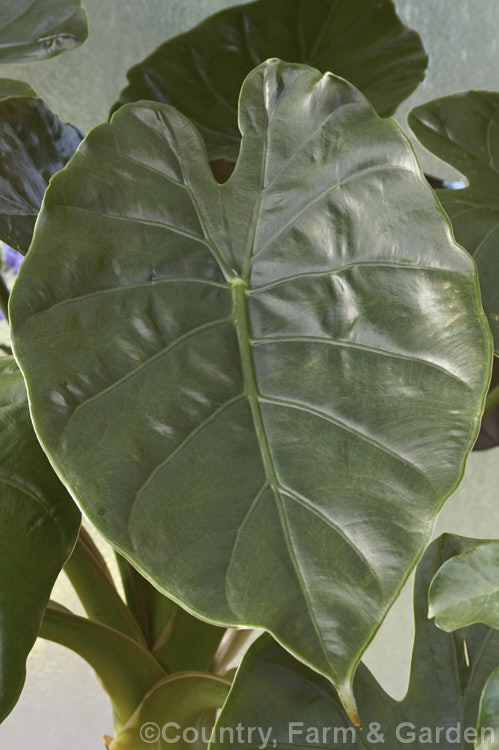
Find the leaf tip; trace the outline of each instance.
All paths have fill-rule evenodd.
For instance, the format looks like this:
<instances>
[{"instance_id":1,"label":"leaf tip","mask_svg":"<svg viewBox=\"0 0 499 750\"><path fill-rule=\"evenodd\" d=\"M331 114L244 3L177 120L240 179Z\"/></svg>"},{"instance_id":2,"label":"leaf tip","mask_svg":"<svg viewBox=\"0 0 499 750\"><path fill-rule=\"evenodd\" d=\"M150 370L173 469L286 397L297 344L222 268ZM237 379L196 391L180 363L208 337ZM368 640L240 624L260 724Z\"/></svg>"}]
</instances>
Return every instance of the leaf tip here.
<instances>
[{"instance_id":1,"label":"leaf tip","mask_svg":"<svg viewBox=\"0 0 499 750\"><path fill-rule=\"evenodd\" d=\"M358 713L355 699L351 682L349 682L338 686L338 694L344 709L355 727L360 727L360 719Z\"/></svg>"}]
</instances>

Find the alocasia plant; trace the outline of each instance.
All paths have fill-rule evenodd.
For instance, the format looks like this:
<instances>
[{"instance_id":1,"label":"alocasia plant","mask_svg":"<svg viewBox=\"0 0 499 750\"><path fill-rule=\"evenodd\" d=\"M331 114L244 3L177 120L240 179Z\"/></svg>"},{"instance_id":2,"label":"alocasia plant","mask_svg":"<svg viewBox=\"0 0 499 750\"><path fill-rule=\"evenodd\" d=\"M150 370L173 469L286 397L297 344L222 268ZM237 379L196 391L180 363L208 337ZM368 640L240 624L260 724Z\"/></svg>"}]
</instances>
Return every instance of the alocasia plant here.
<instances>
[{"instance_id":1,"label":"alocasia plant","mask_svg":"<svg viewBox=\"0 0 499 750\"><path fill-rule=\"evenodd\" d=\"M27 378L36 431L60 476L100 531L167 594L214 623L265 627L298 656L333 680L353 713L351 686L355 665L424 546L437 511L460 477L463 459L475 439L481 402L488 382L489 333L480 316L474 270L468 257L451 242L446 222L402 132L393 123L380 120L356 89L334 76L274 60L261 65L247 78L240 96L241 151L233 177L221 187L213 180L198 133L180 113L159 104L129 106L89 135L67 168L51 182L29 255L22 268L11 306L14 350Z\"/></svg>"},{"instance_id":2,"label":"alocasia plant","mask_svg":"<svg viewBox=\"0 0 499 750\"><path fill-rule=\"evenodd\" d=\"M0 715L9 713L23 683L25 658L37 633L75 650L94 668L112 701L116 736L105 740L111 750L172 744L160 729L166 718L202 735L197 747L207 746L218 709L225 705L218 725L256 716L280 730L275 746L285 744L284 721L378 725L394 733L401 722L494 728L499 658L496 630L477 625L449 636L428 619L427 590L438 567L473 543L447 536L429 548L419 566L416 599L417 634L409 693L402 703L389 699L359 660L427 545L440 507L459 482L479 428L491 372L492 342L481 304L474 260L453 238L449 220L426 180L403 129L387 118L424 76L428 59L418 35L401 24L391 1L260 0L222 12L166 43L132 71L111 119L84 137L54 116L26 83L4 79L0 86L0 238L26 253L9 306L14 356L1 361L0 396L8 426L0 440L1 471L33 504L0 494L0 541L7 552L0 575ZM25 49L35 49L39 23L62 35L85 18L78 2L60 0L26 12ZM73 500L116 550L126 601L85 528L78 535L79 515ZM43 556L44 539L24 558L12 539L41 533L41 507L48 510L62 541ZM48 600L54 579L63 565L87 614L83 618ZM256 626L268 631L249 651L228 694L241 651ZM480 749L496 747L489 732L476 740ZM495 282L479 276L491 320L487 289ZM364 729L348 747L367 746ZM209 159L229 158L222 172ZM5 312L8 292L3 284L0 296ZM10 607L14 589L22 606Z\"/></svg>"}]
</instances>

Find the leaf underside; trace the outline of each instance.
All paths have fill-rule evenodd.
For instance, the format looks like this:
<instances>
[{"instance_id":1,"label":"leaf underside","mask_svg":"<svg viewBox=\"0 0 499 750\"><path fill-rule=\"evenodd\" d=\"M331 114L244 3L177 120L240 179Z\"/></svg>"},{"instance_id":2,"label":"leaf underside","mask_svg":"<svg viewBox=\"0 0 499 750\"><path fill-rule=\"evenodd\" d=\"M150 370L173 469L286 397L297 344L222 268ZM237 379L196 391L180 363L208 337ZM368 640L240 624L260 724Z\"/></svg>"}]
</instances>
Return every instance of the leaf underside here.
<instances>
[{"instance_id":1,"label":"leaf underside","mask_svg":"<svg viewBox=\"0 0 499 750\"><path fill-rule=\"evenodd\" d=\"M210 17L193 29L164 43L146 59L128 72L129 84L122 92L114 110L124 103L147 99L175 106L196 124L207 145L210 158L236 159L239 151L240 135L237 118L239 92L245 77L255 66L271 57L309 65L345 78L361 90L381 116L389 116L409 96L424 78L428 59L419 35L402 24L391 0L347 0L259 0L223 10Z\"/></svg>"},{"instance_id":2,"label":"leaf underside","mask_svg":"<svg viewBox=\"0 0 499 750\"><path fill-rule=\"evenodd\" d=\"M407 140L396 124L379 118L358 91L344 81L306 67L269 60L247 78L241 94L242 151L232 177L221 186L213 179L200 135L183 114L157 103L124 106L109 123L92 131L69 164L50 184L32 245L12 295L13 346L26 376L38 436L62 478L98 529L161 590L189 610L217 624L264 627L301 659L336 682L347 700L355 667L426 543L438 508L460 479L465 458L475 439L490 368L490 336L481 310L473 262L451 239L447 220L426 183Z\"/></svg>"}]
</instances>

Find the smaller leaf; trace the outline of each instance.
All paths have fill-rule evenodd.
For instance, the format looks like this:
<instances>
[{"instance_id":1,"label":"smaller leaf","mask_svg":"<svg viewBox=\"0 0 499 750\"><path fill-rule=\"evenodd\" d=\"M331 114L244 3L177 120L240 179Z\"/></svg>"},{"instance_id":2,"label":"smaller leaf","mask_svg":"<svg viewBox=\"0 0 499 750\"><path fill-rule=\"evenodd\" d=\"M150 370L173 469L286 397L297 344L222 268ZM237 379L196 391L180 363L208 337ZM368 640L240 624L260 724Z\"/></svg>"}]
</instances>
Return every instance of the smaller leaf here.
<instances>
[{"instance_id":1,"label":"smaller leaf","mask_svg":"<svg viewBox=\"0 0 499 750\"><path fill-rule=\"evenodd\" d=\"M429 591L429 617L435 617L437 626L448 632L476 623L483 623L493 628L499 629L499 541L487 541L483 540L462 553L448 560L436 574Z\"/></svg>"},{"instance_id":2,"label":"smaller leaf","mask_svg":"<svg viewBox=\"0 0 499 750\"><path fill-rule=\"evenodd\" d=\"M498 750L499 746L499 667L493 673L486 684L483 692L480 704L478 723L478 739L475 745L476 750Z\"/></svg>"},{"instance_id":3,"label":"smaller leaf","mask_svg":"<svg viewBox=\"0 0 499 750\"><path fill-rule=\"evenodd\" d=\"M65 165L77 148L83 137L82 133L71 125L63 124L37 96L29 85L17 80L0 79L0 239L24 255L28 250L43 197L50 178Z\"/></svg>"},{"instance_id":4,"label":"smaller leaf","mask_svg":"<svg viewBox=\"0 0 499 750\"><path fill-rule=\"evenodd\" d=\"M228 694L230 683L225 679L211 675L193 672L187 672L168 677L152 689L130 719L124 729L109 745L109 750L134 750L147 745L158 750L166 750L173 742L178 750L200 750L207 747L211 731L215 721L217 709L221 708ZM188 728L187 741L183 739L183 731Z\"/></svg>"},{"instance_id":5,"label":"smaller leaf","mask_svg":"<svg viewBox=\"0 0 499 750\"><path fill-rule=\"evenodd\" d=\"M2 0L0 7L0 64L32 62L54 57L79 45L88 37L88 27L86 14L79 0Z\"/></svg>"},{"instance_id":6,"label":"smaller leaf","mask_svg":"<svg viewBox=\"0 0 499 750\"><path fill-rule=\"evenodd\" d=\"M23 379L12 357L0 357L0 642L0 722L6 717L17 701L25 679L25 662L38 634L50 593L60 571L70 554L78 534L80 515L67 492L56 476L38 443L31 424Z\"/></svg>"}]
</instances>

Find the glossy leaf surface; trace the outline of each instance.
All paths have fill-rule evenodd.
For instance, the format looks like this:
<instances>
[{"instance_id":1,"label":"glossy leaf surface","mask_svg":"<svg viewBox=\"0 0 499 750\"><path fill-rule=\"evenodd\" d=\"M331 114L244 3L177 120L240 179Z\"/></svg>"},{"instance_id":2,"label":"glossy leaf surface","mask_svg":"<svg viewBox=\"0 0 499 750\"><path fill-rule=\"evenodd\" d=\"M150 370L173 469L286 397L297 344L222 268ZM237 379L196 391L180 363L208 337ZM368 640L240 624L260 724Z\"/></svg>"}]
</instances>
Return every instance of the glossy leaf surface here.
<instances>
[{"instance_id":1,"label":"glossy leaf surface","mask_svg":"<svg viewBox=\"0 0 499 750\"><path fill-rule=\"evenodd\" d=\"M0 239L16 250L25 254L31 241L34 226L48 182L54 173L60 170L74 153L83 136L75 127L62 123L36 95L30 87L22 82L8 79L0 79Z\"/></svg>"},{"instance_id":2,"label":"glossy leaf surface","mask_svg":"<svg viewBox=\"0 0 499 750\"><path fill-rule=\"evenodd\" d=\"M79 0L2 0L0 7L0 64L32 62L54 57L79 45L86 39L88 32L86 15Z\"/></svg>"},{"instance_id":3,"label":"glossy leaf surface","mask_svg":"<svg viewBox=\"0 0 499 750\"><path fill-rule=\"evenodd\" d=\"M125 107L109 123L93 130L66 169L51 182L31 249L16 283L11 306L14 349L28 379L32 409L39 437L62 477L101 532L169 597L216 624L263 627L309 664L335 681L348 703L355 666L426 543L438 508L460 479L465 457L475 439L490 367L490 335L480 308L473 262L451 239L448 222L426 183L407 140L395 123L378 118L359 92L344 81L306 67L272 60L254 70L241 93L242 150L232 178L221 186L213 179L200 135L183 114L151 102Z\"/></svg>"},{"instance_id":4,"label":"glossy leaf surface","mask_svg":"<svg viewBox=\"0 0 499 750\"><path fill-rule=\"evenodd\" d=\"M134 750L145 745L158 750L165 750L173 744L181 750L202 750L209 744L202 738L208 738L215 721L217 709L221 708L228 694L230 683L220 677L196 672L186 672L167 677L150 691L122 731L109 745L109 750ZM182 736L185 729L189 729L187 742L183 741ZM191 741L196 739L196 732L200 741ZM164 729L167 723L173 724Z\"/></svg>"},{"instance_id":5,"label":"glossy leaf surface","mask_svg":"<svg viewBox=\"0 0 499 750\"><path fill-rule=\"evenodd\" d=\"M347 79L361 90L381 115L390 115L404 99L408 97L424 78L428 60L419 35L401 24L391 0L347 0L260 0L226 9L207 19L190 31L168 41L128 73L129 84L121 94L119 104L146 99L163 102L175 106L196 124L205 140L211 158L237 158L240 136L237 120L237 111L239 91L245 77L255 66L271 57L310 65L322 71L330 71Z\"/></svg>"},{"instance_id":6,"label":"glossy leaf surface","mask_svg":"<svg viewBox=\"0 0 499 750\"><path fill-rule=\"evenodd\" d=\"M0 357L0 649L0 721L7 715L16 703L25 679L25 662L37 636L45 609L56 578L67 559L77 538L80 520L79 512L53 471L38 443L31 424L23 378L12 357Z\"/></svg>"},{"instance_id":7,"label":"glossy leaf surface","mask_svg":"<svg viewBox=\"0 0 499 750\"><path fill-rule=\"evenodd\" d=\"M426 148L461 172L469 183L465 188L454 190L437 190L438 195L452 222L456 240L472 254L477 265L484 308L494 337L495 349L499 353L499 286L497 282L499 269L499 93L482 91L468 91L435 100L414 109L409 115L409 123L418 138Z\"/></svg>"},{"instance_id":8,"label":"glossy leaf surface","mask_svg":"<svg viewBox=\"0 0 499 750\"><path fill-rule=\"evenodd\" d=\"M449 632L480 621L499 630L499 541L488 541L476 540L475 545L462 554L452 558L439 570L430 588L429 601L430 605L429 616L435 618L438 626Z\"/></svg>"},{"instance_id":9,"label":"glossy leaf surface","mask_svg":"<svg viewBox=\"0 0 499 750\"><path fill-rule=\"evenodd\" d=\"M479 739L476 745L476 750L497 750L499 747L499 668L493 672L486 685L483 692L480 705L478 728Z\"/></svg>"},{"instance_id":10,"label":"glossy leaf surface","mask_svg":"<svg viewBox=\"0 0 499 750\"><path fill-rule=\"evenodd\" d=\"M295 660L265 634L249 650L241 666L228 699L217 723L217 727L256 726L273 729L270 747L299 749L314 746L349 750L381 747L398 748L410 747L420 750L430 747L472 747L473 743L456 742L455 732L448 741L444 733L437 741L434 736L437 727L449 728L460 725L460 732L476 726L481 692L492 670L499 661L499 632L479 625L451 635L440 630L427 617L428 588L434 574L449 555L456 554L466 548L468 540L446 535L431 545L419 565L415 585L415 614L416 632L409 689L405 698L399 702L387 695L366 667L361 663L355 681L355 691L363 729L354 730L343 710L335 692L325 680ZM427 726L433 734L433 741L427 736L421 740L419 732ZM318 729L318 738L306 734L309 727ZM227 743L214 742L211 750L221 750ZM412 742L407 724L411 724L416 736ZM293 724L296 733L290 738L290 728ZM397 728L403 740L397 739Z\"/></svg>"}]
</instances>

